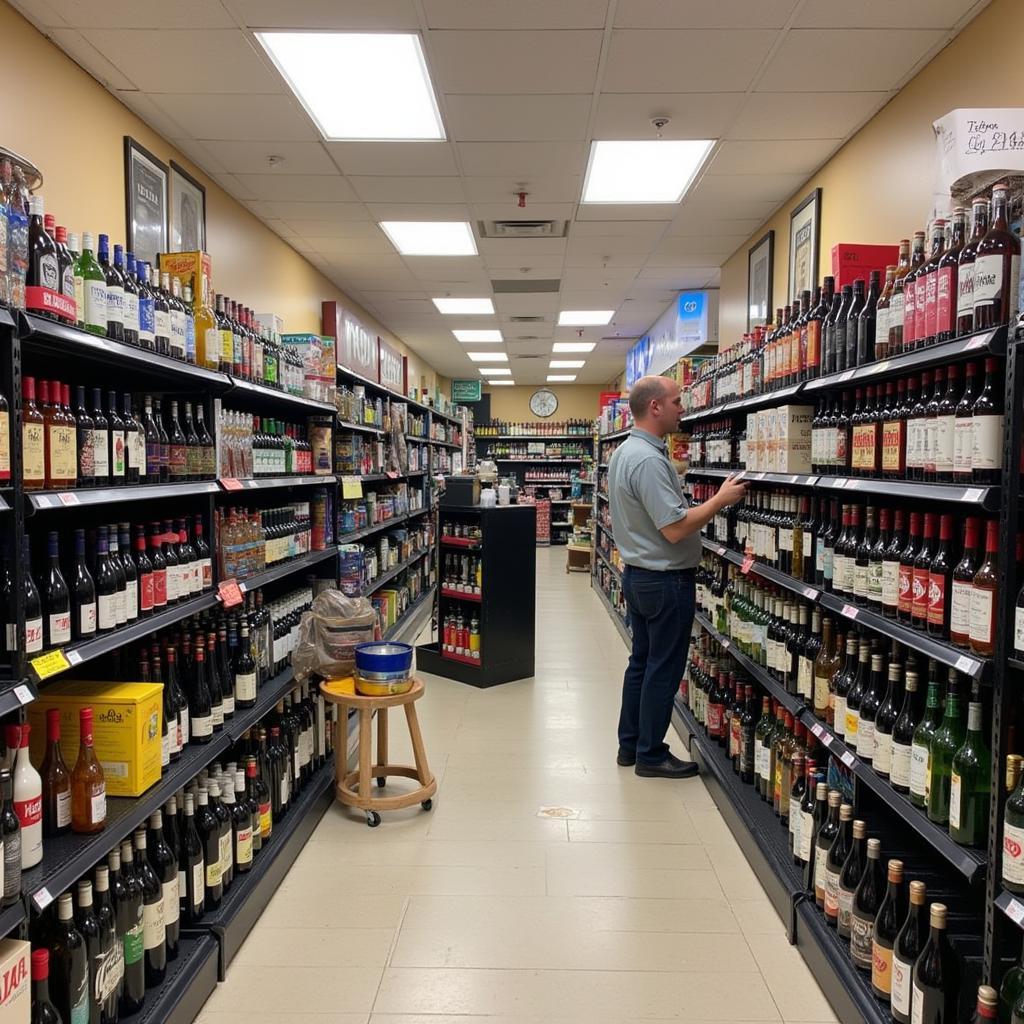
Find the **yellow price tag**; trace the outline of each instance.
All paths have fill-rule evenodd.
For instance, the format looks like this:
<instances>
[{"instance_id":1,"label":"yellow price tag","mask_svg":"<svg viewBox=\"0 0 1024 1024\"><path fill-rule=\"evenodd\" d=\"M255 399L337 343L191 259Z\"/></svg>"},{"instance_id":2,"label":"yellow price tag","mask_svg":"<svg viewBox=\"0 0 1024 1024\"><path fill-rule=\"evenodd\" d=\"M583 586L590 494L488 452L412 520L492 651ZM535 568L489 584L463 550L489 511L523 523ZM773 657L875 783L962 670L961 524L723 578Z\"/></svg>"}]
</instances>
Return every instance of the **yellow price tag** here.
<instances>
[{"instance_id":1,"label":"yellow price tag","mask_svg":"<svg viewBox=\"0 0 1024 1024\"><path fill-rule=\"evenodd\" d=\"M343 499L357 499L362 497L363 493L361 480L358 477L342 476L342 495Z\"/></svg>"},{"instance_id":2,"label":"yellow price tag","mask_svg":"<svg viewBox=\"0 0 1024 1024\"><path fill-rule=\"evenodd\" d=\"M57 649L31 659L30 664L33 670L41 681L68 670L71 666L69 660L62 649Z\"/></svg>"}]
</instances>

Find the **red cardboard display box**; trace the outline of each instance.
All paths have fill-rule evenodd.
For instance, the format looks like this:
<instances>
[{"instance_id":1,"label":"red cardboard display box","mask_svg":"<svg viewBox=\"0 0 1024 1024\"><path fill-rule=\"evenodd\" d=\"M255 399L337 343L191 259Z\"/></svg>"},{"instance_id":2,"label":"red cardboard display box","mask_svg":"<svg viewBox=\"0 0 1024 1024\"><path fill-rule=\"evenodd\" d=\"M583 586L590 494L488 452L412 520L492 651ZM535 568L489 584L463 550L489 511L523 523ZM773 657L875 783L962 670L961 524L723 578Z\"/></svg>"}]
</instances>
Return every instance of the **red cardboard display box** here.
<instances>
[{"instance_id":1,"label":"red cardboard display box","mask_svg":"<svg viewBox=\"0 0 1024 1024\"><path fill-rule=\"evenodd\" d=\"M884 286L886 266L898 264L899 245L879 245L844 243L838 243L832 247L832 275L835 279L835 286L837 291L847 284L852 285L855 280L863 278L867 284L871 270L879 270L880 286Z\"/></svg>"}]
</instances>

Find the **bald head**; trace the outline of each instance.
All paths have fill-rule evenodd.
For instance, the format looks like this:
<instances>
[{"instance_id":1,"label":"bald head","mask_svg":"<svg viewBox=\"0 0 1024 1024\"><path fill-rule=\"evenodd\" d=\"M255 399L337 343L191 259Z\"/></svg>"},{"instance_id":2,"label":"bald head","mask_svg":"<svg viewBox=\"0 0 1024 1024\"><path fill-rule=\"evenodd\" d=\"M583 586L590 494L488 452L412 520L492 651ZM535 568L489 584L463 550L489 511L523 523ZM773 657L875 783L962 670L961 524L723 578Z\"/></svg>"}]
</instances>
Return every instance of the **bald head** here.
<instances>
[{"instance_id":1,"label":"bald head","mask_svg":"<svg viewBox=\"0 0 1024 1024\"><path fill-rule=\"evenodd\" d=\"M678 393L679 389L677 384L668 378L661 376L645 376L636 381L629 393L629 404L634 420L641 420L649 414L652 401L664 401L673 393Z\"/></svg>"}]
</instances>

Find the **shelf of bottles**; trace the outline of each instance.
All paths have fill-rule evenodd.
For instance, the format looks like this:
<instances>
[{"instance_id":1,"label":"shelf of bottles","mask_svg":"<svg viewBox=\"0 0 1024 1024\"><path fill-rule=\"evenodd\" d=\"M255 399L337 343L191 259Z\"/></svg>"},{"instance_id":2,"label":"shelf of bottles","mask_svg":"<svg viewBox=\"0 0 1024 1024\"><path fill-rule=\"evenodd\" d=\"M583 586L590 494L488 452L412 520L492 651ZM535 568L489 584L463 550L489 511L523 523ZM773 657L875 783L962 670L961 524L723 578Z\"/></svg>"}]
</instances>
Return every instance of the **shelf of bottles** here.
<instances>
[{"instance_id":1,"label":"shelf of bottles","mask_svg":"<svg viewBox=\"0 0 1024 1024\"><path fill-rule=\"evenodd\" d=\"M594 550L592 585L598 592L619 632L629 645L628 619L622 587L622 563L612 535L610 504L608 500L608 481L607 464L612 454L628 435L630 428L602 435L596 434L597 463L593 496Z\"/></svg>"}]
</instances>

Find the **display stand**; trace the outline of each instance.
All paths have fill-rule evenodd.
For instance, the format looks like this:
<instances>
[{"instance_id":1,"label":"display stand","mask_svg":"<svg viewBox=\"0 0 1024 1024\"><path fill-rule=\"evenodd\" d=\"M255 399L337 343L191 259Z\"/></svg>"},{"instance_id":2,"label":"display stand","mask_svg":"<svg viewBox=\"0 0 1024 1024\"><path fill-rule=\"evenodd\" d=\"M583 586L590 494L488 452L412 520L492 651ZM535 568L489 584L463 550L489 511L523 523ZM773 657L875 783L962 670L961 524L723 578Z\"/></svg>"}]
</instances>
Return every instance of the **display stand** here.
<instances>
[{"instance_id":1,"label":"display stand","mask_svg":"<svg viewBox=\"0 0 1024 1024\"><path fill-rule=\"evenodd\" d=\"M535 509L530 504L490 508L475 506L441 506L439 513L439 560L441 581L438 618L439 640L417 648L418 669L483 688L534 675L535 641ZM463 636L446 636L445 623L453 630L453 620L461 623ZM475 618L478 623L478 643L470 643L468 626ZM446 556L453 556L448 563L459 568L446 575ZM479 585L474 567L479 557Z\"/></svg>"}]
</instances>

